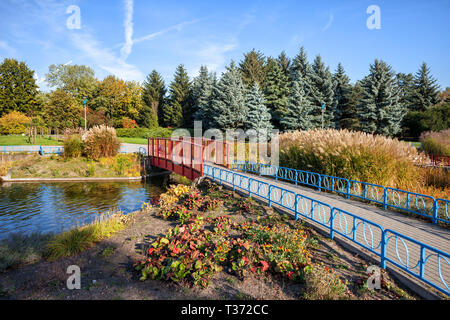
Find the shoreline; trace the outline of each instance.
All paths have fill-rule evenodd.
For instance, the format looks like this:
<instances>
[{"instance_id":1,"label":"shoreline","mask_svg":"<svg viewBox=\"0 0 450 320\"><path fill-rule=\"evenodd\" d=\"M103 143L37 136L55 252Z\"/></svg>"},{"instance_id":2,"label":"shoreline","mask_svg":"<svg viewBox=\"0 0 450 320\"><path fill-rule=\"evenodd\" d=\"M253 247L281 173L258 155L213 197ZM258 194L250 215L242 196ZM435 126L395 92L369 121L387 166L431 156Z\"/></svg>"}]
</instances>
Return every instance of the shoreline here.
<instances>
[{"instance_id":1,"label":"shoreline","mask_svg":"<svg viewBox=\"0 0 450 320\"><path fill-rule=\"evenodd\" d=\"M135 181L144 179L149 176L141 176L137 177L90 177L82 178L84 177L66 178L16 178L0 177L0 182L6 182L10 183L19 182L84 182L107 181Z\"/></svg>"}]
</instances>

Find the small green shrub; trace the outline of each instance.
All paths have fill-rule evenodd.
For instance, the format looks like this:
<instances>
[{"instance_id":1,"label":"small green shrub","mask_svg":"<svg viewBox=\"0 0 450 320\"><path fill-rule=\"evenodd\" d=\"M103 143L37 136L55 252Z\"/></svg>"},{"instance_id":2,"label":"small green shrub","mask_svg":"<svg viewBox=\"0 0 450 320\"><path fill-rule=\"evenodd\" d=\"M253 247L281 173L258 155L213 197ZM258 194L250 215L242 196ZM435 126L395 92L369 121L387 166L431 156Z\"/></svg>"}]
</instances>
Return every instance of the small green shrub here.
<instances>
[{"instance_id":1,"label":"small green shrub","mask_svg":"<svg viewBox=\"0 0 450 320\"><path fill-rule=\"evenodd\" d=\"M123 175L125 171L129 170L133 165L134 164L132 160L129 156L120 154L116 156L115 161L114 168L117 174L119 175Z\"/></svg>"},{"instance_id":2,"label":"small green shrub","mask_svg":"<svg viewBox=\"0 0 450 320\"><path fill-rule=\"evenodd\" d=\"M450 156L450 129L449 129L438 132L424 132L420 137L420 141L422 144L422 149L426 152L430 154L444 156Z\"/></svg>"},{"instance_id":3,"label":"small green shrub","mask_svg":"<svg viewBox=\"0 0 450 320\"><path fill-rule=\"evenodd\" d=\"M6 239L0 241L0 272L23 265L37 262L46 256L47 250L46 245L49 240L53 236L49 234L43 234L35 233L30 235L12 234Z\"/></svg>"},{"instance_id":4,"label":"small green shrub","mask_svg":"<svg viewBox=\"0 0 450 320\"><path fill-rule=\"evenodd\" d=\"M171 137L173 130L168 128L157 127L152 129L146 128L122 128L116 129L117 135L119 137L141 138L158 137Z\"/></svg>"},{"instance_id":5,"label":"small green shrub","mask_svg":"<svg viewBox=\"0 0 450 320\"><path fill-rule=\"evenodd\" d=\"M92 162L90 162L87 167L87 171L88 177L93 177L95 174L95 164Z\"/></svg>"},{"instance_id":6,"label":"small green shrub","mask_svg":"<svg viewBox=\"0 0 450 320\"><path fill-rule=\"evenodd\" d=\"M106 215L97 219L96 221L91 224L56 235L48 244L48 253L50 261L61 257L65 257L77 254L91 247L93 244L98 242L103 239L111 237L115 233L123 229L125 226L123 219L123 215L119 214L113 215Z\"/></svg>"},{"instance_id":7,"label":"small green shrub","mask_svg":"<svg viewBox=\"0 0 450 320\"><path fill-rule=\"evenodd\" d=\"M338 300L349 299L347 283L344 282L330 269L321 265L314 265L308 268L305 276L306 284L306 292L304 295L306 299L311 300Z\"/></svg>"},{"instance_id":8,"label":"small green shrub","mask_svg":"<svg viewBox=\"0 0 450 320\"><path fill-rule=\"evenodd\" d=\"M120 147L120 142L117 137L115 129L110 127L104 126L95 126L92 128L82 136L85 155L90 159L97 160L103 157L112 157L118 154Z\"/></svg>"},{"instance_id":9,"label":"small green shrub","mask_svg":"<svg viewBox=\"0 0 450 320\"><path fill-rule=\"evenodd\" d=\"M83 142L80 135L71 135L65 138L64 141L64 149L63 154L64 158L77 158L81 156L83 151Z\"/></svg>"}]
</instances>

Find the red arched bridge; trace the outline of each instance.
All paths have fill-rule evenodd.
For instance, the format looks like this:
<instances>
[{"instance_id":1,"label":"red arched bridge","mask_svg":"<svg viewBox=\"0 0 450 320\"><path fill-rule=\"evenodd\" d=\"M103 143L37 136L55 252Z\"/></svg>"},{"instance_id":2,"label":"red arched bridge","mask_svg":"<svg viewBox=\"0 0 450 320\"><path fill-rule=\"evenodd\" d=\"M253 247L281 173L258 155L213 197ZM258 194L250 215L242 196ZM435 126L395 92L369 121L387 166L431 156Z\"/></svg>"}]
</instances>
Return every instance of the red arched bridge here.
<instances>
[{"instance_id":1,"label":"red arched bridge","mask_svg":"<svg viewBox=\"0 0 450 320\"><path fill-rule=\"evenodd\" d=\"M185 138L181 139L165 138L149 138L147 150L151 165L163 169L168 170L186 177L191 180L203 176L203 161L227 167L231 167L231 151L232 143L226 141L201 138Z\"/></svg>"}]
</instances>

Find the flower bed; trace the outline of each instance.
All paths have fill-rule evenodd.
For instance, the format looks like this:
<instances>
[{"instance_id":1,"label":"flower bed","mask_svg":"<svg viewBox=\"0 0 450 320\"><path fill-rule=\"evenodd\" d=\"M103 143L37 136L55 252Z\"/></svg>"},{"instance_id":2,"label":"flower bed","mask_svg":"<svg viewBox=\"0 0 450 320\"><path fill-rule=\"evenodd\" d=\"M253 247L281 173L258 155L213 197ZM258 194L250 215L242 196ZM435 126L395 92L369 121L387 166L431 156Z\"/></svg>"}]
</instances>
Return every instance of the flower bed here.
<instances>
[{"instance_id":1,"label":"flower bed","mask_svg":"<svg viewBox=\"0 0 450 320\"><path fill-rule=\"evenodd\" d=\"M184 283L190 285L208 286L214 275L222 271L243 280L248 277L273 276L293 282L304 283L321 272L315 272L316 268L323 268L312 263L308 234L303 228L292 228L278 215L263 215L255 201L251 199L234 199L230 192L219 192L217 186L191 188L176 186L169 189L167 193L161 196L157 216L180 222L163 236L157 238L148 249L146 258L136 263L135 267L141 274L140 280L152 279ZM338 290L341 298L347 295L347 286L338 276L330 272L324 281L332 283ZM242 220L242 215L250 215L253 217ZM229 215L217 214L226 211Z\"/></svg>"}]
</instances>

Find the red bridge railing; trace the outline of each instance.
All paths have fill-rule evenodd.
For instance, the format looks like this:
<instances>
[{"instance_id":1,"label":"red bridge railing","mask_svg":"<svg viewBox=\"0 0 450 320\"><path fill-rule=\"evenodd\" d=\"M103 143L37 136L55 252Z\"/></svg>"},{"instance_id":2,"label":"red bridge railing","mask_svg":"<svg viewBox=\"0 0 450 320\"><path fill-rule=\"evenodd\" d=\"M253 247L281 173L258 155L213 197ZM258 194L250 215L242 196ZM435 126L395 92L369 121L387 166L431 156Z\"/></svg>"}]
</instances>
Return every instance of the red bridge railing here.
<instances>
[{"instance_id":1,"label":"red bridge railing","mask_svg":"<svg viewBox=\"0 0 450 320\"><path fill-rule=\"evenodd\" d=\"M203 162L208 162L227 167L231 167L230 156L230 152L232 144L226 141L216 140L201 138L186 138L182 139L162 138L148 138L148 155L152 166L158 167L178 174L186 177L191 180L203 176Z\"/></svg>"}]
</instances>

